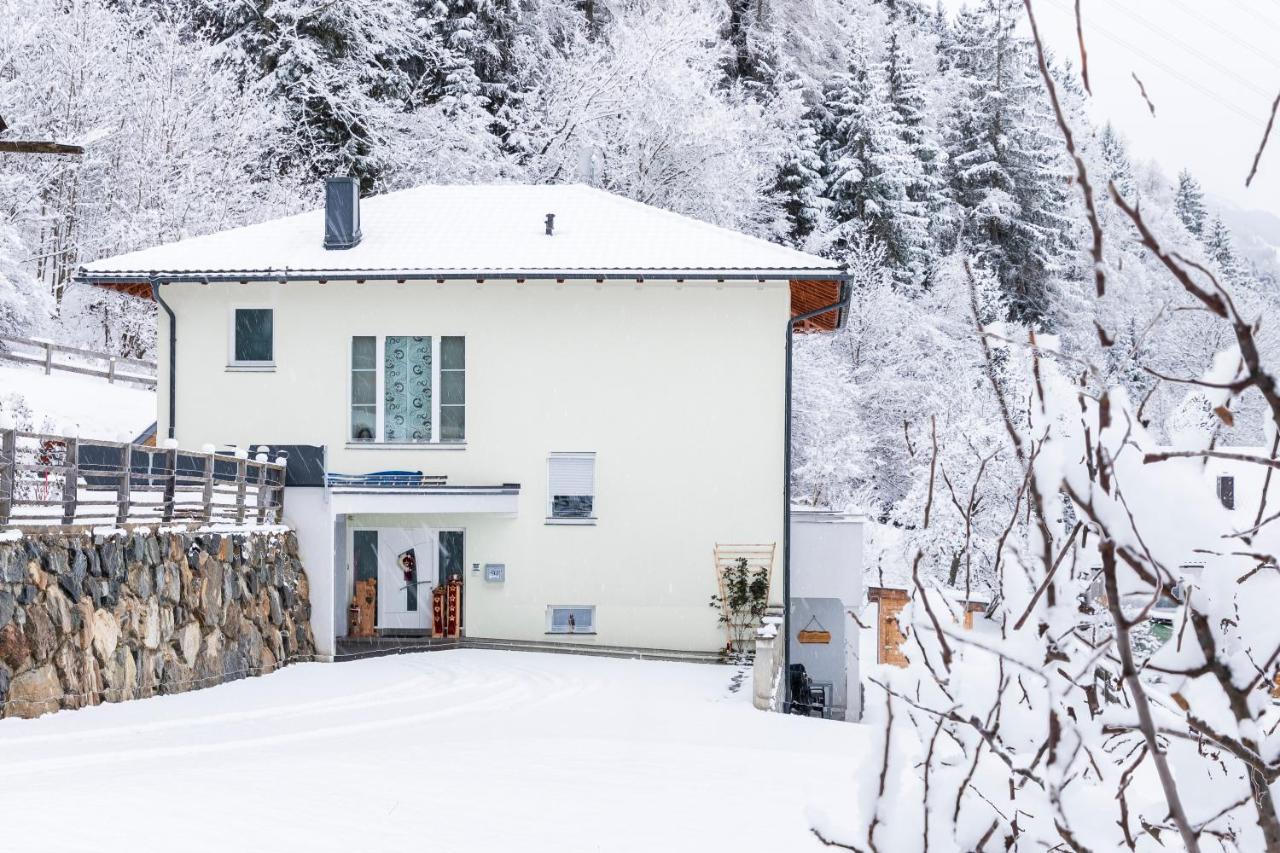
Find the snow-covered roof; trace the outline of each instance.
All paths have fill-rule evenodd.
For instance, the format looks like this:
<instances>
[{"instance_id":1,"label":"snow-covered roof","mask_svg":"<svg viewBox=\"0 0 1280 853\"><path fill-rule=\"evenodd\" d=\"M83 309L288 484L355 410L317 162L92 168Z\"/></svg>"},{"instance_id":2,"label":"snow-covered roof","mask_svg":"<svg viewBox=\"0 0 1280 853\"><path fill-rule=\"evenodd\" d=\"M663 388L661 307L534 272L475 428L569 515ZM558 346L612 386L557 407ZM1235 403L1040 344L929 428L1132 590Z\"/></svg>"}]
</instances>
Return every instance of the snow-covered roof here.
<instances>
[{"instance_id":1,"label":"snow-covered roof","mask_svg":"<svg viewBox=\"0 0 1280 853\"><path fill-rule=\"evenodd\" d=\"M823 278L840 274L837 263L583 185L428 185L361 200L362 242L350 249L328 250L323 247L324 213L321 209L94 261L82 266L80 278L100 282L137 280L151 274L170 275L214 273L269 274L416 272L424 275L535 274L560 271L620 276L629 273L717 273L776 278ZM554 236L545 235L544 224L547 213L555 213Z\"/></svg>"}]
</instances>

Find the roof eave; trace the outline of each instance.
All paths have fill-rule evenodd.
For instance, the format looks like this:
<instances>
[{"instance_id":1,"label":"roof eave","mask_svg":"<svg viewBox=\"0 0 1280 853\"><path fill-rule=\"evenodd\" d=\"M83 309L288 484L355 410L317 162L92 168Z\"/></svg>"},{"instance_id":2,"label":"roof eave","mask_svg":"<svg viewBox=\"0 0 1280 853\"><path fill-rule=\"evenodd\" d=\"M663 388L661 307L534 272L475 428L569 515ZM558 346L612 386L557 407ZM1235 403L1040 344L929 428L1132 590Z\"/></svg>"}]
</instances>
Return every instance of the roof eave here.
<instances>
[{"instance_id":1,"label":"roof eave","mask_svg":"<svg viewBox=\"0 0 1280 853\"><path fill-rule=\"evenodd\" d=\"M288 282L318 281L478 280L629 280L721 281L740 280L777 281L798 279L849 280L849 275L841 269L817 267L767 268L678 268L494 269L294 269L238 270L92 270L80 267L73 278L78 282L90 284L181 283L240 283L252 281Z\"/></svg>"}]
</instances>

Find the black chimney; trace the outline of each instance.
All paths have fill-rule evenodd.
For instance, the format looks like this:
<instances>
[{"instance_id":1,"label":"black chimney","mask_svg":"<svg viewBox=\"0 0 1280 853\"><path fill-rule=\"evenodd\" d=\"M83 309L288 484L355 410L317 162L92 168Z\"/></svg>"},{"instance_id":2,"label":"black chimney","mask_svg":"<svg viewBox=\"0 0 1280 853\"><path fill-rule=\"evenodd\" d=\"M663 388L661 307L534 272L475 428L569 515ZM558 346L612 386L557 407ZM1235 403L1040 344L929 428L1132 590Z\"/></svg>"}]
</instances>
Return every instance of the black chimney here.
<instances>
[{"instance_id":1,"label":"black chimney","mask_svg":"<svg viewBox=\"0 0 1280 853\"><path fill-rule=\"evenodd\" d=\"M358 245L361 239L358 180L352 177L328 177L326 181L324 248L329 249L348 249Z\"/></svg>"},{"instance_id":2,"label":"black chimney","mask_svg":"<svg viewBox=\"0 0 1280 853\"><path fill-rule=\"evenodd\" d=\"M545 219L545 234L548 236L552 236L554 232L554 227L555 213L547 213Z\"/></svg>"}]
</instances>

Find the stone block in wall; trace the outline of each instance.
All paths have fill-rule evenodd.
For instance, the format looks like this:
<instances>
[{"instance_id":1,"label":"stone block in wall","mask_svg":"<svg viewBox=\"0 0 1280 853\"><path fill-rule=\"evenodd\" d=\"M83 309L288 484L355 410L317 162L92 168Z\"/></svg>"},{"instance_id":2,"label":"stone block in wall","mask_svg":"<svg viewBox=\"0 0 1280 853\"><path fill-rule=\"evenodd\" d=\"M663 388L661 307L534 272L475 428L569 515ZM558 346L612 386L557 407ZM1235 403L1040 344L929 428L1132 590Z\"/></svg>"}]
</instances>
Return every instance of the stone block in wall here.
<instances>
[{"instance_id":1,"label":"stone block in wall","mask_svg":"<svg viewBox=\"0 0 1280 853\"><path fill-rule=\"evenodd\" d=\"M16 542L0 542L0 706L6 716L31 716L55 710L185 691L267 672L315 653L309 625L309 587L293 534L205 534L171 531L159 536L140 528L125 536L29 535Z\"/></svg>"},{"instance_id":2,"label":"stone block in wall","mask_svg":"<svg viewBox=\"0 0 1280 853\"><path fill-rule=\"evenodd\" d=\"M29 718L57 710L61 706L64 694L60 680L54 666L49 663L39 667L27 670L13 677L9 686L9 691L5 703L5 717L16 717Z\"/></svg>"}]
</instances>

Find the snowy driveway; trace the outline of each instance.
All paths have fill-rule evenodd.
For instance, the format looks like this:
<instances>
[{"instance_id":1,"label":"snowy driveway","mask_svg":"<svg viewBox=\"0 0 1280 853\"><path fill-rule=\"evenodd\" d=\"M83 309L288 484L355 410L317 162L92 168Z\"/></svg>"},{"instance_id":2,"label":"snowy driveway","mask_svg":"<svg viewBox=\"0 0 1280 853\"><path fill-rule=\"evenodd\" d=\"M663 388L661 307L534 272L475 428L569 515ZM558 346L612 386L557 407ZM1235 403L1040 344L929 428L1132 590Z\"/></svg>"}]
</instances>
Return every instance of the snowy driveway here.
<instances>
[{"instance_id":1,"label":"snowy driveway","mask_svg":"<svg viewBox=\"0 0 1280 853\"><path fill-rule=\"evenodd\" d=\"M299 664L270 676L191 693L0 723L0 848L27 851L436 851L791 851L825 849L807 831L806 804L813 800L850 802L865 733L858 726L757 712L746 693L728 694L729 667L484 650L457 650L334 664Z\"/></svg>"}]
</instances>

